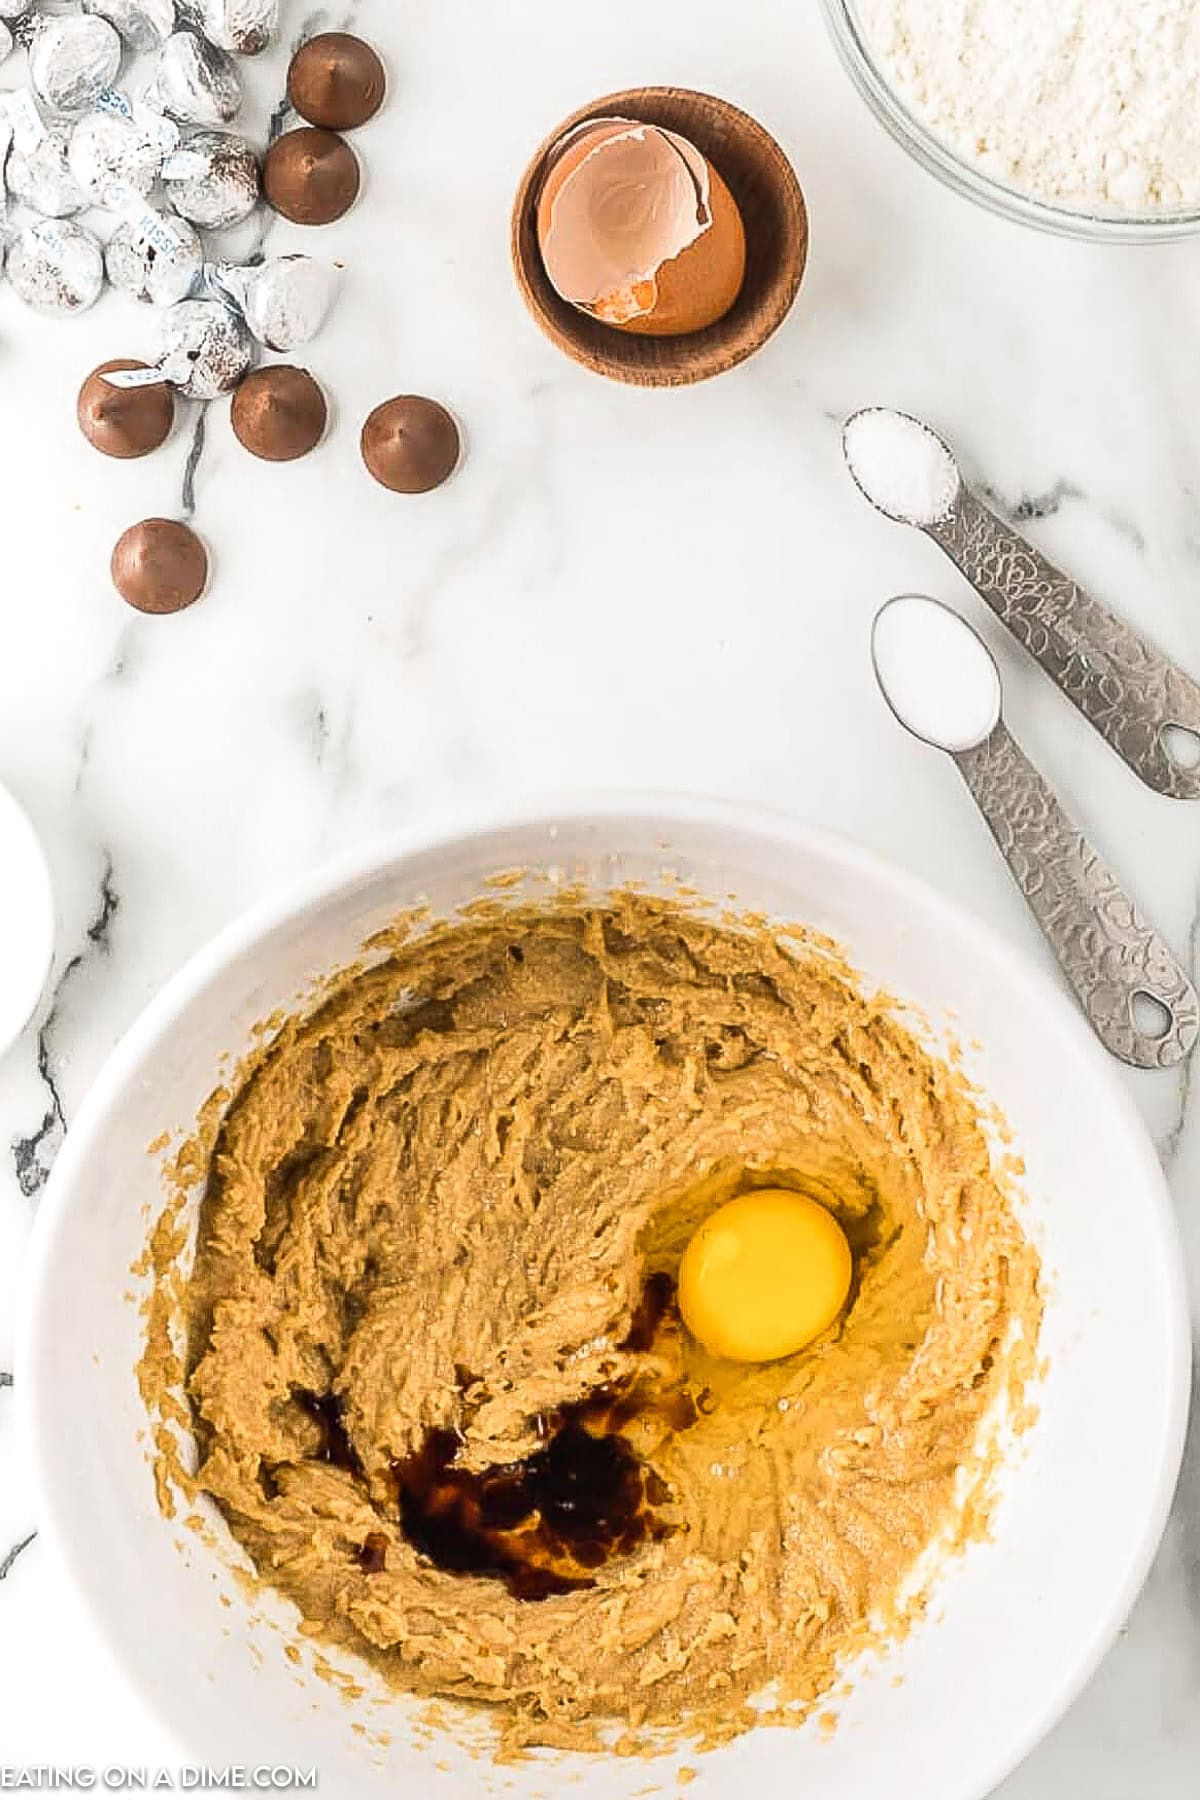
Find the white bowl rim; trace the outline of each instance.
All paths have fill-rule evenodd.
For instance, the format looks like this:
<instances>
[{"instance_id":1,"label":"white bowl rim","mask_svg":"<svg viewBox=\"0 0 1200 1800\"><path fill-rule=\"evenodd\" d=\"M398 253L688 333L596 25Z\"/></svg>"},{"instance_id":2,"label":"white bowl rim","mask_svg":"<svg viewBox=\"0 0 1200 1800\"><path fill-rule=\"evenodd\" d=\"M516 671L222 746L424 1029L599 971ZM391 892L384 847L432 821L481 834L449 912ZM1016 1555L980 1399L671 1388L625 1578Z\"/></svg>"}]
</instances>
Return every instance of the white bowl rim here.
<instances>
[{"instance_id":1,"label":"white bowl rim","mask_svg":"<svg viewBox=\"0 0 1200 1800\"><path fill-rule=\"evenodd\" d=\"M1117 1637L1148 1576L1169 1519L1183 1458L1190 1410L1192 1351L1189 1298L1181 1237L1169 1187L1148 1132L1109 1057L1064 991L988 922L911 871L838 832L809 824L785 811L722 799L657 791L604 790L533 797L514 804L443 810L428 821L383 834L326 862L243 912L189 958L138 1016L103 1065L66 1136L39 1209L18 1315L15 1372L17 1427L31 1481L38 1525L107 1650L132 1688L161 1719L131 1666L113 1652L99 1608L77 1571L78 1557L60 1523L44 1454L47 1432L35 1400L41 1293L53 1279L55 1244L66 1227L93 1139L145 1050L219 971L274 930L340 891L394 863L493 832L553 827L568 818L616 825L632 819L663 826L715 826L808 849L901 890L1009 965L1010 979L1059 1013L1060 1023L1107 1092L1107 1103L1143 1162L1147 1199L1172 1267L1168 1425L1147 1525L1113 1593L1104 1626L1079 1651L1023 1730L999 1748L991 1765L961 1800L984 1800L1044 1739L1082 1693Z\"/></svg>"}]
</instances>

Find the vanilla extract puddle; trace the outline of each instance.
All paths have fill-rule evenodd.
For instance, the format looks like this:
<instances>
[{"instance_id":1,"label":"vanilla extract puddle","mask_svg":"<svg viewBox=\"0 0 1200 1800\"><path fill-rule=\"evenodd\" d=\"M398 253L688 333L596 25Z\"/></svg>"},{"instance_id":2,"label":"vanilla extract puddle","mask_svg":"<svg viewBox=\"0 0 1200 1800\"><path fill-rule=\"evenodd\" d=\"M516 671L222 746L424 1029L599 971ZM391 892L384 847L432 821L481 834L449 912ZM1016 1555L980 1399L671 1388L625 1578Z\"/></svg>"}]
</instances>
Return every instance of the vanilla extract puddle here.
<instances>
[{"instance_id":1,"label":"vanilla extract puddle","mask_svg":"<svg viewBox=\"0 0 1200 1800\"><path fill-rule=\"evenodd\" d=\"M457 1429L432 1430L414 1455L393 1465L400 1524L407 1539L421 1555L446 1572L495 1577L518 1599L535 1601L595 1585L596 1572L610 1561L669 1534L674 1528L658 1511L672 1500L669 1488L657 1471L639 1457L623 1430L635 1420L651 1419L671 1431L688 1430L704 1410L704 1398L635 1383L603 1390L536 1423L543 1445L525 1460L476 1472L455 1465L465 1441ZM321 1430L318 1459L357 1473L358 1464L337 1397L300 1390L293 1396ZM650 1276L622 1349L639 1353L651 1349L662 1326L677 1323L674 1282L666 1274ZM387 1537L372 1532L358 1551L364 1573L382 1573L386 1566ZM464 1387L472 1379L464 1369L459 1376Z\"/></svg>"}]
</instances>

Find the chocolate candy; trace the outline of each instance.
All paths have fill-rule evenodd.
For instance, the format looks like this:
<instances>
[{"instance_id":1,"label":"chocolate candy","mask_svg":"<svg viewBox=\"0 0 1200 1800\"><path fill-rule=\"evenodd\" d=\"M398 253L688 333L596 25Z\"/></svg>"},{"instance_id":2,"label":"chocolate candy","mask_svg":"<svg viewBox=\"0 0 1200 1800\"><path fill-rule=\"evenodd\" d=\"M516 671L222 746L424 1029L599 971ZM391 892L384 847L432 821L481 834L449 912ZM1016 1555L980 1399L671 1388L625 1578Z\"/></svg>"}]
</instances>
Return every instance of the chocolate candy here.
<instances>
[{"instance_id":1,"label":"chocolate candy","mask_svg":"<svg viewBox=\"0 0 1200 1800\"><path fill-rule=\"evenodd\" d=\"M105 252L106 273L113 287L143 302L161 306L174 305L192 294L200 280L203 264L203 249L195 229L182 217L161 214L148 209L140 219L129 219L121 224L110 239Z\"/></svg>"},{"instance_id":2,"label":"chocolate candy","mask_svg":"<svg viewBox=\"0 0 1200 1800\"><path fill-rule=\"evenodd\" d=\"M333 281L331 269L302 255L277 258L255 267L216 266L210 277L216 288L234 303L257 340L275 351L288 352L310 342L326 319L332 299Z\"/></svg>"},{"instance_id":3,"label":"chocolate candy","mask_svg":"<svg viewBox=\"0 0 1200 1800\"><path fill-rule=\"evenodd\" d=\"M379 111L386 93L385 67L375 51L364 41L347 33L329 32L313 38L296 53L288 74L288 95L293 108L311 124L338 131L360 127Z\"/></svg>"},{"instance_id":4,"label":"chocolate candy","mask_svg":"<svg viewBox=\"0 0 1200 1800\"><path fill-rule=\"evenodd\" d=\"M143 126L119 113L97 112L80 119L71 136L68 157L70 172L91 203L113 207L125 204L130 196L148 197L157 179L163 158L159 143Z\"/></svg>"},{"instance_id":5,"label":"chocolate candy","mask_svg":"<svg viewBox=\"0 0 1200 1800\"><path fill-rule=\"evenodd\" d=\"M287 364L258 370L247 377L235 393L232 408L232 426L239 441L252 454L264 460L276 462L293 461L308 454L319 444L326 428L328 414L327 403L320 387L307 371Z\"/></svg>"},{"instance_id":6,"label":"chocolate candy","mask_svg":"<svg viewBox=\"0 0 1200 1800\"><path fill-rule=\"evenodd\" d=\"M131 527L120 539L113 552L111 568L113 582L119 594L131 606L146 614L167 615L184 610L200 598L208 582L208 552L191 528L177 521L153 518Z\"/></svg>"},{"instance_id":7,"label":"chocolate candy","mask_svg":"<svg viewBox=\"0 0 1200 1800\"><path fill-rule=\"evenodd\" d=\"M254 361L254 343L245 325L222 302L210 300L188 300L171 307L164 317L159 368L189 398L210 401L237 388Z\"/></svg>"},{"instance_id":8,"label":"chocolate candy","mask_svg":"<svg viewBox=\"0 0 1200 1800\"><path fill-rule=\"evenodd\" d=\"M20 140L15 141L8 158L5 179L9 196L46 218L65 218L83 210L88 200L70 170L68 156L72 127L68 121L54 121L44 127L40 136L27 148L22 148Z\"/></svg>"},{"instance_id":9,"label":"chocolate candy","mask_svg":"<svg viewBox=\"0 0 1200 1800\"><path fill-rule=\"evenodd\" d=\"M177 120L200 125L218 125L230 122L242 108L242 89L235 65L226 52L213 46L195 32L181 31L171 35L163 45L153 80L147 92L149 102Z\"/></svg>"},{"instance_id":10,"label":"chocolate candy","mask_svg":"<svg viewBox=\"0 0 1200 1800\"><path fill-rule=\"evenodd\" d=\"M93 15L75 14L40 18L30 44L29 59L31 85L40 100L53 112L76 114L92 109L117 77L123 52L118 32L104 19Z\"/></svg>"},{"instance_id":11,"label":"chocolate candy","mask_svg":"<svg viewBox=\"0 0 1200 1800\"><path fill-rule=\"evenodd\" d=\"M83 0L83 10L106 19L135 51L141 52L159 48L175 28L175 0Z\"/></svg>"},{"instance_id":12,"label":"chocolate candy","mask_svg":"<svg viewBox=\"0 0 1200 1800\"><path fill-rule=\"evenodd\" d=\"M197 133L164 163L162 174L168 195L178 214L201 228L218 229L237 223L252 211L260 195L259 161L248 143L232 134L213 131Z\"/></svg>"},{"instance_id":13,"label":"chocolate candy","mask_svg":"<svg viewBox=\"0 0 1200 1800\"><path fill-rule=\"evenodd\" d=\"M257 55L270 43L278 27L279 17L279 0L177 0L180 22L200 32L213 44L242 55Z\"/></svg>"},{"instance_id":14,"label":"chocolate candy","mask_svg":"<svg viewBox=\"0 0 1200 1800\"><path fill-rule=\"evenodd\" d=\"M12 240L8 260L8 277L17 296L34 310L49 315L68 315L88 309L98 298L104 285L103 252L96 238L72 220L41 220L19 231Z\"/></svg>"},{"instance_id":15,"label":"chocolate candy","mask_svg":"<svg viewBox=\"0 0 1200 1800\"><path fill-rule=\"evenodd\" d=\"M410 494L426 493L442 485L456 469L461 455L461 437L453 416L437 402L420 396L400 396L377 408L368 418L362 434L362 454L369 471L381 485L395 492Z\"/></svg>"},{"instance_id":16,"label":"chocolate candy","mask_svg":"<svg viewBox=\"0 0 1200 1800\"><path fill-rule=\"evenodd\" d=\"M353 204L359 192L361 176L358 160L348 144L333 132L307 127L285 133L270 147L264 163L262 187L272 208L290 221L305 225L324 225L340 219Z\"/></svg>"},{"instance_id":17,"label":"chocolate candy","mask_svg":"<svg viewBox=\"0 0 1200 1800\"><path fill-rule=\"evenodd\" d=\"M80 391L77 406L78 421L83 434L93 446L107 456L125 460L143 457L163 445L173 428L175 409L174 391L164 382L135 389L121 389L110 384L104 377L113 371L146 369L145 363L126 359L119 359L104 363L87 378Z\"/></svg>"}]
</instances>

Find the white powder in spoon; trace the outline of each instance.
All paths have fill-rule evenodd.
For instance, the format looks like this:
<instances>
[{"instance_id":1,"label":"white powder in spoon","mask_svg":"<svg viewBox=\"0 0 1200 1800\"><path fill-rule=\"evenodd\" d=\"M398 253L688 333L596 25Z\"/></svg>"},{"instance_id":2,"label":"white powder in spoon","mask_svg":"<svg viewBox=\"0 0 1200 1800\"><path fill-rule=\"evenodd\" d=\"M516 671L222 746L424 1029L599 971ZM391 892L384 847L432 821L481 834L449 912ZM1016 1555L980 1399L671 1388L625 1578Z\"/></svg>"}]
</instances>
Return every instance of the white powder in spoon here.
<instances>
[{"instance_id":1,"label":"white powder in spoon","mask_svg":"<svg viewBox=\"0 0 1200 1800\"><path fill-rule=\"evenodd\" d=\"M885 515L900 522L921 526L935 524L949 515L962 481L950 451L929 427L904 413L884 408L869 408L850 416L843 431L843 449L851 474L864 495Z\"/></svg>"},{"instance_id":2,"label":"white powder in spoon","mask_svg":"<svg viewBox=\"0 0 1200 1800\"><path fill-rule=\"evenodd\" d=\"M914 735L936 747L956 754L985 741L1001 717L1001 687L998 669L986 645L969 624L950 608L924 595L907 595L889 601L877 616L872 635L872 656L879 684L896 718Z\"/></svg>"},{"instance_id":3,"label":"white powder in spoon","mask_svg":"<svg viewBox=\"0 0 1200 1800\"><path fill-rule=\"evenodd\" d=\"M962 159L998 180L1047 199L1102 211L1170 211L1200 205L1200 7L1195 0L855 0L861 31L883 75L912 114Z\"/></svg>"}]
</instances>

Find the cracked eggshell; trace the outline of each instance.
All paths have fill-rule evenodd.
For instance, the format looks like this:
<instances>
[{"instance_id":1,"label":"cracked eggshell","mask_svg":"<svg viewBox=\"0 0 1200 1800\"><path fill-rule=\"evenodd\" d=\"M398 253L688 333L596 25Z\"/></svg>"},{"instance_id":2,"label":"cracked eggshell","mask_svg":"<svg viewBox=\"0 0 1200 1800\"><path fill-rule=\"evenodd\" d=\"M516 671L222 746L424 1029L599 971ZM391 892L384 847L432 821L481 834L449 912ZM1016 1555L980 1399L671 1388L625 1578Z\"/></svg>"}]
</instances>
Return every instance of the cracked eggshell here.
<instances>
[{"instance_id":1,"label":"cracked eggshell","mask_svg":"<svg viewBox=\"0 0 1200 1800\"><path fill-rule=\"evenodd\" d=\"M726 315L736 302L745 278L747 240L739 209L721 175L688 140L663 128L625 119L600 119L583 124L556 148L537 203L538 240L547 276L564 301L615 329L646 335L683 335L705 329Z\"/></svg>"}]
</instances>

